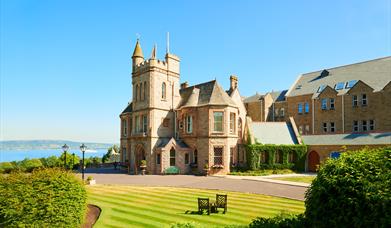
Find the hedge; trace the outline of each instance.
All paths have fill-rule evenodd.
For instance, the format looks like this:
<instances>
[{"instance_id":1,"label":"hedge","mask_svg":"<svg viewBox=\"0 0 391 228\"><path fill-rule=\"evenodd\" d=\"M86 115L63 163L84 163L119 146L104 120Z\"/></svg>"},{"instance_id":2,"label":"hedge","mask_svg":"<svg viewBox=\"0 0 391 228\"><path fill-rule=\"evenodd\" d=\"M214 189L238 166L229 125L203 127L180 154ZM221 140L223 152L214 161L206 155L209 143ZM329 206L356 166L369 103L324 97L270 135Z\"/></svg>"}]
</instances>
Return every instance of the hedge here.
<instances>
[{"instance_id":1,"label":"hedge","mask_svg":"<svg viewBox=\"0 0 391 228\"><path fill-rule=\"evenodd\" d=\"M313 227L391 227L391 148L386 148L382 149L363 149L358 151L342 153L339 159L329 159L319 169L318 174L307 193L305 202L306 208L305 217L311 222Z\"/></svg>"},{"instance_id":2,"label":"hedge","mask_svg":"<svg viewBox=\"0 0 391 228\"><path fill-rule=\"evenodd\" d=\"M248 144L246 147L246 156L248 168L252 170L272 168L270 169L282 169L291 168L296 169L302 171L305 167L305 156L307 152L307 145L279 145ZM282 164L278 163L275 163L275 156L277 152L282 152ZM261 153L266 153L269 160L265 163L261 163L260 160ZM294 163L289 163L289 153L294 153L296 159Z\"/></svg>"},{"instance_id":3,"label":"hedge","mask_svg":"<svg viewBox=\"0 0 391 228\"><path fill-rule=\"evenodd\" d=\"M60 169L40 169L34 171L30 174L18 173L12 173L9 175L0 175L0 227L80 227L84 220L85 213L87 208L86 201L86 191L81 181L76 178L74 174Z\"/></svg>"},{"instance_id":4,"label":"hedge","mask_svg":"<svg viewBox=\"0 0 391 228\"><path fill-rule=\"evenodd\" d=\"M297 228L308 227L307 221L306 220L303 214L295 215L291 214L287 214L281 213L281 214L274 217L268 218L262 217L258 217L252 221L249 225L249 228Z\"/></svg>"}]
</instances>

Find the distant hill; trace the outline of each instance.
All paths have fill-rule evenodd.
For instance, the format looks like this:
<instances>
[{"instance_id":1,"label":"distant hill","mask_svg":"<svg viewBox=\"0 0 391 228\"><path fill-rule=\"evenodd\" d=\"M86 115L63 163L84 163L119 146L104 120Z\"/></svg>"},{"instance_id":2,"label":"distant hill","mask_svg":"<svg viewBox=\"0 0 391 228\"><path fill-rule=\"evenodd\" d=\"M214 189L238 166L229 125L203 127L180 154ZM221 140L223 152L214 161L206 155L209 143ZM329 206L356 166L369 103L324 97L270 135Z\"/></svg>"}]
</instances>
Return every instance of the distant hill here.
<instances>
[{"instance_id":1,"label":"distant hill","mask_svg":"<svg viewBox=\"0 0 391 228\"><path fill-rule=\"evenodd\" d=\"M79 149L79 148L82 143L82 142L69 141L65 140L11 140L9 141L0 141L0 150L32 150L55 149L61 149L61 147L65 144L67 144L70 148L71 149ZM106 149L112 146L114 144L98 143L84 143L87 147L89 149Z\"/></svg>"}]
</instances>

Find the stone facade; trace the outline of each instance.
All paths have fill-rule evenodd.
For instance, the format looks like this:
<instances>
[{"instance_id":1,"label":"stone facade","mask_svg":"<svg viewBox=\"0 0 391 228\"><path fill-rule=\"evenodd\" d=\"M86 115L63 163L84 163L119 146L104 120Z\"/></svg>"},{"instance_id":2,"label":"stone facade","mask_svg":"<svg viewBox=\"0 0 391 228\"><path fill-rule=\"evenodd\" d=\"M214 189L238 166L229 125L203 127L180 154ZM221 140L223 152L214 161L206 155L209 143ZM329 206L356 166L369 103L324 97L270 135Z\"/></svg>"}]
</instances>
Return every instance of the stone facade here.
<instances>
[{"instance_id":1,"label":"stone facade","mask_svg":"<svg viewBox=\"0 0 391 228\"><path fill-rule=\"evenodd\" d=\"M178 168L181 174L196 173L204 173L207 169L209 174L224 174L229 173L231 165L238 164L239 151L238 146L242 141L246 117L246 111L238 89L238 80L236 76L230 76L230 89L225 92L216 81L209 82L189 87L187 83L179 84L180 76L180 59L175 55L167 53L164 61L156 59L156 49L154 48L150 59L145 60L139 42L137 42L133 55L132 80L133 96L132 101L120 116L121 122L121 161L129 166L129 173L138 174L140 170L141 161L145 160L147 164L146 172L152 174L163 174L167 168L174 166ZM219 114L216 118L215 113Z\"/></svg>"}]
</instances>

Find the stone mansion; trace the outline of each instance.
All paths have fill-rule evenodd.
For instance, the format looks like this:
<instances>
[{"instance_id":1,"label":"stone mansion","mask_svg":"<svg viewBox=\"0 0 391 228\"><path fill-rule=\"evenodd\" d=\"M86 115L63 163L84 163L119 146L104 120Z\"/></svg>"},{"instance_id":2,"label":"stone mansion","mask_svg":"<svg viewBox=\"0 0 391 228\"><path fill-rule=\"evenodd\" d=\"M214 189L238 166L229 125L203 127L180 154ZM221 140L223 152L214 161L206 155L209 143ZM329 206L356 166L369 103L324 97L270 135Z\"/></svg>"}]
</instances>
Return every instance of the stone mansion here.
<instances>
[{"instance_id":1,"label":"stone mansion","mask_svg":"<svg viewBox=\"0 0 391 228\"><path fill-rule=\"evenodd\" d=\"M243 128L246 116L246 111L238 90L238 81L236 76L230 76L231 85L229 90L225 91L216 80L192 86L185 83L180 84L180 59L176 56L167 52L164 61L156 58L156 51L154 47L150 59L145 59L138 40L132 58L132 76L133 96L132 100L121 114L121 161L130 164L130 173L139 174L142 159L147 162L147 172L153 174L162 174L170 166L177 166L182 174L189 173L191 168L197 169L199 173L203 173L206 166L216 173L228 174L230 164L237 163L240 151L238 145L242 143L243 133Z\"/></svg>"},{"instance_id":2,"label":"stone mansion","mask_svg":"<svg viewBox=\"0 0 391 228\"><path fill-rule=\"evenodd\" d=\"M241 97L238 88L238 77L230 76L230 89L224 90L216 80L190 86L185 82L180 85L180 58L167 51L164 61L156 58L156 49L153 48L150 59L145 59L138 40L132 56L132 100L120 115L121 123L121 162L126 163L129 168L129 173L136 174L140 172L141 161L145 160L148 174L163 174L167 168L174 166L180 169L180 173L185 174L192 172L204 173L206 168L210 174L227 174L233 165L246 165L246 158L243 146L249 135L252 142L257 141L263 144L305 144L309 147L306 159L306 171L314 171L321 162L330 157L336 157L346 149L358 149L366 146L379 147L391 145L391 57L387 57L349 65L326 69L300 75L290 88L282 91L259 94L246 98Z\"/></svg>"}]
</instances>

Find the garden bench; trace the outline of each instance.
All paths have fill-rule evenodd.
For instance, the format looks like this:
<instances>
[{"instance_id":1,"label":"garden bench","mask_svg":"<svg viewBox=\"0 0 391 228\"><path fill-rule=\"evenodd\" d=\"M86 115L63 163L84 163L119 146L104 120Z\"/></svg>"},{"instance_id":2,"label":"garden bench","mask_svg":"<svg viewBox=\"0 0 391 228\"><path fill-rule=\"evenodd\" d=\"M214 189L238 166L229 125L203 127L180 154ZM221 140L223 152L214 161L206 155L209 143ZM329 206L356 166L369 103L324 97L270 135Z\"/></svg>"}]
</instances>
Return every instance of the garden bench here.
<instances>
[{"instance_id":1,"label":"garden bench","mask_svg":"<svg viewBox=\"0 0 391 228\"><path fill-rule=\"evenodd\" d=\"M227 195L225 194L226 195L220 194L216 194L216 200L215 202L216 212L218 208L223 208L224 210L223 214L224 213L225 214L227 210Z\"/></svg>"},{"instance_id":2,"label":"garden bench","mask_svg":"<svg viewBox=\"0 0 391 228\"><path fill-rule=\"evenodd\" d=\"M211 207L211 205L209 201L209 198L198 198L198 213L201 214L202 214L204 210L206 210L208 214L209 215L210 215Z\"/></svg>"}]
</instances>

